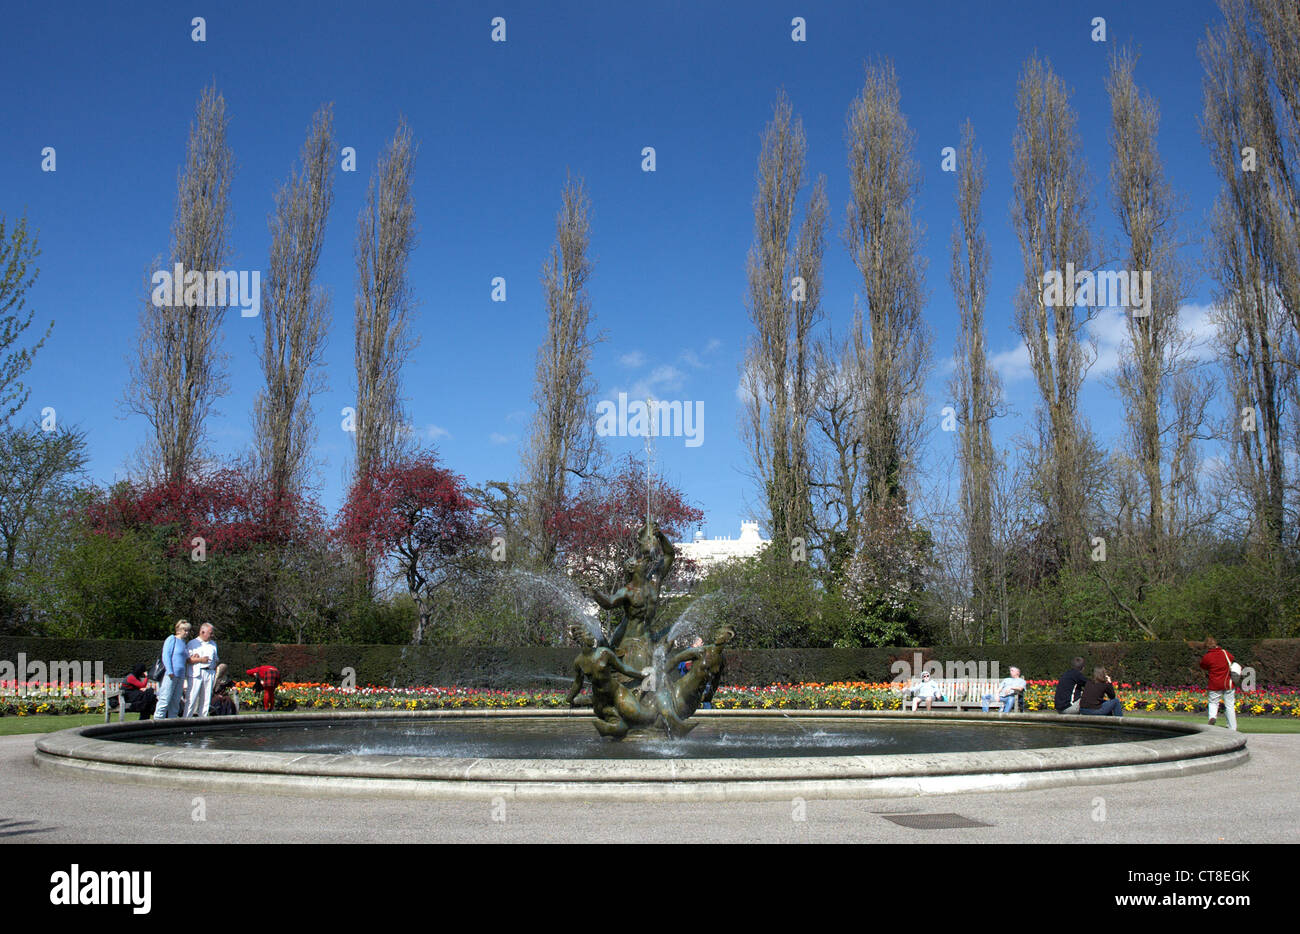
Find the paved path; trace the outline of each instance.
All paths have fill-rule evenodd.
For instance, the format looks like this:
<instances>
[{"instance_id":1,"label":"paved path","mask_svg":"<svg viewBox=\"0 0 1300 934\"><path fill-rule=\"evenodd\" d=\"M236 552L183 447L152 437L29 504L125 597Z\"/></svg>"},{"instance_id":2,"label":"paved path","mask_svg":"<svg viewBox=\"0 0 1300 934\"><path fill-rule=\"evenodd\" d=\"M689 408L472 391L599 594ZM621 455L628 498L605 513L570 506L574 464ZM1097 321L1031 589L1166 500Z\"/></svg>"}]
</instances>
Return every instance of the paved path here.
<instances>
[{"instance_id":1,"label":"paved path","mask_svg":"<svg viewBox=\"0 0 1300 934\"><path fill-rule=\"evenodd\" d=\"M949 842L1252 842L1300 842L1300 734L1262 734L1249 737L1250 760L1242 766L1205 775L1077 788L913 798L793 802L657 805L650 804L506 803L496 810L487 802L288 797L225 793L204 795L205 821L194 821L195 794L63 775L34 766L34 735L0 737L0 842L112 843L136 838L146 826L151 840L187 842L589 842L593 833L628 842L860 842L883 843ZM888 820L888 815L954 814L989 825L951 829L911 829Z\"/></svg>"}]
</instances>

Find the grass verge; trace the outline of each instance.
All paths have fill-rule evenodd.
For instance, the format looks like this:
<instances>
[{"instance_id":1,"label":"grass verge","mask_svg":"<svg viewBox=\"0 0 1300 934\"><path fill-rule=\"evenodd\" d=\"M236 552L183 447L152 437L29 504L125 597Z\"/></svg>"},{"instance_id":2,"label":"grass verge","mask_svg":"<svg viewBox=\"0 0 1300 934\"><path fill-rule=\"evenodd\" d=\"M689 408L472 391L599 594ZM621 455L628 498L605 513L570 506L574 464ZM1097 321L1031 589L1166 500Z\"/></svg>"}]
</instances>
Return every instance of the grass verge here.
<instances>
[{"instance_id":1,"label":"grass verge","mask_svg":"<svg viewBox=\"0 0 1300 934\"><path fill-rule=\"evenodd\" d=\"M1300 718L1291 717L1239 716L1237 721L1239 732L1247 733L1300 734ZM1178 720L1203 723L1208 722L1206 713L1184 713L1131 711L1124 714L1125 718L1131 717ZM1221 709L1216 726L1226 729L1227 721Z\"/></svg>"}]
</instances>

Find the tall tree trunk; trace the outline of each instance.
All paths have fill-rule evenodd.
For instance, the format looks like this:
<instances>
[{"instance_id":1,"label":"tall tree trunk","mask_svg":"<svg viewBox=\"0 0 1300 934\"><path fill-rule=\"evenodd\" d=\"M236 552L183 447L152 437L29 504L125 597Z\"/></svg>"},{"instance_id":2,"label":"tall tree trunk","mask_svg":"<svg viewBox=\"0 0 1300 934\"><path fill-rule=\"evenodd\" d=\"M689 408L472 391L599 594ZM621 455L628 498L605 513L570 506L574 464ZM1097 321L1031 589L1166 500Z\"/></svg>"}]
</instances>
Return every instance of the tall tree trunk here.
<instances>
[{"instance_id":1,"label":"tall tree trunk","mask_svg":"<svg viewBox=\"0 0 1300 934\"><path fill-rule=\"evenodd\" d=\"M533 400L537 407L528 444L527 460L529 477L528 530L534 555L546 567L556 560L557 542L550 521L565 501L568 476L589 477L600 461L600 445L596 436L593 404L596 388L590 373L591 354L600 337L590 335L592 315L587 283L591 275L589 202L581 180L568 179L562 195L562 207L556 218L556 241L543 273L548 315L546 336L538 351Z\"/></svg>"},{"instance_id":2,"label":"tall tree trunk","mask_svg":"<svg viewBox=\"0 0 1300 934\"><path fill-rule=\"evenodd\" d=\"M808 429L812 406L814 377L812 331L821 316L822 262L827 209L824 178L819 177L813 187L799 231L795 234L796 202L803 184L806 144L800 120L794 116L789 99L782 93L775 102L773 119L767 126L762 140L754 202L754 241L748 257L749 307L754 330L746 360L746 440L765 498L774 550L787 553L792 539L807 539L811 530L811 470Z\"/></svg>"},{"instance_id":3,"label":"tall tree trunk","mask_svg":"<svg viewBox=\"0 0 1300 934\"><path fill-rule=\"evenodd\" d=\"M145 454L150 470L169 482L184 482L196 469L204 436L205 423L214 401L227 391L224 356L220 349L221 326L233 298L227 293L225 304L207 305L206 288L203 300L175 306L170 299L162 308L154 305L151 297L140 316L138 361L133 364L125 400L128 407L146 418L154 430L154 443ZM234 159L226 141L227 119L224 98L211 86L202 92L189 136L185 169L179 177L176 210L171 233L168 274L180 263L186 275L196 273L204 278L223 269L230 255L227 239L230 223L230 191Z\"/></svg>"},{"instance_id":4,"label":"tall tree trunk","mask_svg":"<svg viewBox=\"0 0 1300 934\"><path fill-rule=\"evenodd\" d=\"M989 261L987 241L982 229L981 202L985 186L985 158L975 147L973 126L968 122L963 126L961 150L958 158L957 221L953 231L951 281L959 312L960 328L952 383L959 422L958 456L961 467L961 501L971 579L973 612L982 639L998 601L993 532L993 483L996 466L991 436L991 421L1001 401L1001 385L995 372L988 366L984 319Z\"/></svg>"},{"instance_id":5,"label":"tall tree trunk","mask_svg":"<svg viewBox=\"0 0 1300 934\"><path fill-rule=\"evenodd\" d=\"M870 334L865 448L869 497L873 504L906 504L905 478L913 466L923 429L923 386L929 365L930 333L923 319L925 261L921 253L921 226L912 219L920 172L913 158L914 136L900 107L901 95L892 63L869 66L862 91L849 110L846 133L851 192L846 240L863 281Z\"/></svg>"},{"instance_id":6,"label":"tall tree trunk","mask_svg":"<svg viewBox=\"0 0 1300 934\"><path fill-rule=\"evenodd\" d=\"M415 148L408 125L402 120L370 179L365 206L359 216L356 246L357 288L355 303L355 366L357 391L355 421L355 482L364 482L384 465L392 462L408 441L401 378L401 368L416 344L409 322L413 301L409 293L408 264L415 245L415 212L412 189ZM374 582L368 569L364 573L366 591L373 592ZM360 568L370 567L361 555Z\"/></svg>"},{"instance_id":7,"label":"tall tree trunk","mask_svg":"<svg viewBox=\"0 0 1300 934\"><path fill-rule=\"evenodd\" d=\"M255 401L254 424L262 474L277 502L302 489L310 466L309 455L315 432L310 400L324 387L321 371L329 323L328 298L316 280L326 223L333 200L334 139L332 129L332 108L326 106L317 111L301 154L301 170L291 170L289 178L275 195L275 211L270 220L272 239L267 277L267 294L262 309L264 336L260 359L266 383Z\"/></svg>"},{"instance_id":8,"label":"tall tree trunk","mask_svg":"<svg viewBox=\"0 0 1300 934\"><path fill-rule=\"evenodd\" d=\"M1042 400L1039 416L1040 435L1047 442L1042 456L1044 518L1053 534L1058 561L1077 565L1087 553L1085 477L1089 474L1091 446L1078 407L1078 394L1086 371L1083 337L1086 320L1096 309L1086 309L1082 320L1070 298L1073 283L1065 282L1062 297L1049 303L1043 284L1046 272L1067 277L1069 265L1078 272L1095 268L1090 238L1089 184L1067 89L1050 67L1035 56L1027 62L1019 83L1017 100L1018 124L1013 144L1013 218L1024 262L1024 281L1017 298L1016 323L1027 347L1030 365Z\"/></svg>"}]
</instances>

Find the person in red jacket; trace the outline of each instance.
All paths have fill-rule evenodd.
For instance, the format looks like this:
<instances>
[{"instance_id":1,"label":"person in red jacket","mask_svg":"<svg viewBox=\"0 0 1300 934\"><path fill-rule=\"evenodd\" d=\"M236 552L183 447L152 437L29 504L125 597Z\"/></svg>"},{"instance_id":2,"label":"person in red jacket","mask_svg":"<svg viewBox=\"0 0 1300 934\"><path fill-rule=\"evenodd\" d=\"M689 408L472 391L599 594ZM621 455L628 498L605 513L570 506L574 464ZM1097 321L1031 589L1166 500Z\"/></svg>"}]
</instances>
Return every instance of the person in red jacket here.
<instances>
[{"instance_id":1,"label":"person in red jacket","mask_svg":"<svg viewBox=\"0 0 1300 934\"><path fill-rule=\"evenodd\" d=\"M1206 635L1205 643L1206 651L1198 666L1206 671L1208 676L1208 702L1209 725L1216 724L1220 699L1224 702L1230 730L1237 731L1235 704L1235 694L1231 666L1234 660L1230 653L1218 646L1214 637Z\"/></svg>"},{"instance_id":2,"label":"person in red jacket","mask_svg":"<svg viewBox=\"0 0 1300 934\"><path fill-rule=\"evenodd\" d=\"M254 676L255 682L254 690L262 693L264 710L269 712L273 709L274 703L275 690L281 683L279 671L275 666L264 665L246 670L246 674Z\"/></svg>"}]
</instances>

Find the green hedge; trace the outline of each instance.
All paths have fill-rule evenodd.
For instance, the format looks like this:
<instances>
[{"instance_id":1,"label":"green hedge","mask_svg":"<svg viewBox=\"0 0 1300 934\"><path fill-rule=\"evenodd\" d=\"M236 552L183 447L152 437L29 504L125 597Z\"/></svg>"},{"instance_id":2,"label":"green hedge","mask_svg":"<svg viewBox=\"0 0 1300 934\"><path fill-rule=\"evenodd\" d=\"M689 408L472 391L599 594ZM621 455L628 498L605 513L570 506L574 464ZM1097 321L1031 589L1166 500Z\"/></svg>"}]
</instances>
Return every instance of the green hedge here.
<instances>
[{"instance_id":1,"label":"green hedge","mask_svg":"<svg viewBox=\"0 0 1300 934\"><path fill-rule=\"evenodd\" d=\"M761 685L784 682L891 681L891 664L902 659L910 665L918 651L925 662L998 662L1001 677L1013 663L1031 680L1056 679L1075 654L1085 656L1088 672L1095 665L1105 665L1116 681L1171 686L1204 684L1204 675L1197 666L1201 653L1182 642L1047 644L842 649L804 648L728 651L725 683L737 685ZM528 689L559 685L570 679L575 648L501 648L370 645L307 645L219 642L221 657L237 675L258 664L276 665L288 681L339 683L344 668L354 668L357 683L396 686L430 685ZM15 664L20 652L30 661L82 660L103 661L108 676L124 676L138 662L153 662L163 642L0 637L0 660ZM1255 669L1257 685L1300 686L1300 639L1263 640L1227 647L1240 662Z\"/></svg>"}]
</instances>

